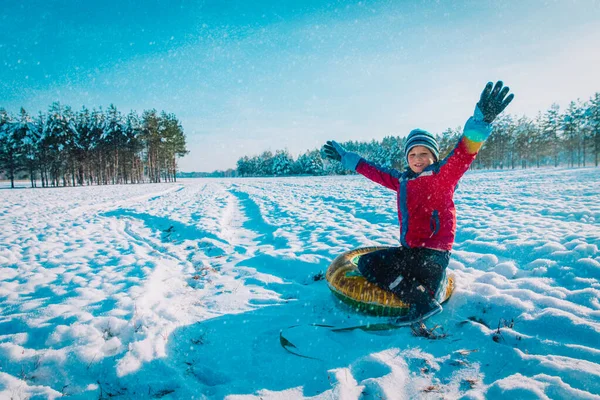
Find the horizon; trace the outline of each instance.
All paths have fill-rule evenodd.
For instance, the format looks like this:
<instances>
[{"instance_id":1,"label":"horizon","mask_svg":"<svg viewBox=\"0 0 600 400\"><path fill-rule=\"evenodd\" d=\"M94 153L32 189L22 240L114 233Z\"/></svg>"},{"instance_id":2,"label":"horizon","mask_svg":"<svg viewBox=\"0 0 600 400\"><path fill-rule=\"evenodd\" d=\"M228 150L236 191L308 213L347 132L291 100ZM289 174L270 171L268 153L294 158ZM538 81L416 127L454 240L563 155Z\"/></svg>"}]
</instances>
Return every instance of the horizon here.
<instances>
[{"instance_id":1,"label":"horizon","mask_svg":"<svg viewBox=\"0 0 600 400\"><path fill-rule=\"evenodd\" d=\"M15 115L22 106L31 114L46 110L55 100L74 109L106 107L113 103L122 113L155 109L175 114L183 126L190 154L178 160L181 172L209 172L234 168L238 158L286 148L294 157L319 147L332 138L340 142L380 140L386 136L404 136L416 126L435 134L465 124L486 82L502 80L516 96L506 113L531 117L557 103L563 110L570 101L587 100L600 89L600 76L595 72L600 56L595 50L600 39L600 1L591 0L577 3L521 4L515 1L489 4L467 1L449 4L433 4L425 0L402 5L392 1L335 2L307 1L284 4L269 0L251 4L241 1L180 1L173 3L155 0L139 9L134 1L107 3L108 12L98 13L92 4L65 1L53 6L44 2L8 3L0 14L5 34L0 40L0 60L7 72L0 84L0 106Z\"/></svg>"}]
</instances>

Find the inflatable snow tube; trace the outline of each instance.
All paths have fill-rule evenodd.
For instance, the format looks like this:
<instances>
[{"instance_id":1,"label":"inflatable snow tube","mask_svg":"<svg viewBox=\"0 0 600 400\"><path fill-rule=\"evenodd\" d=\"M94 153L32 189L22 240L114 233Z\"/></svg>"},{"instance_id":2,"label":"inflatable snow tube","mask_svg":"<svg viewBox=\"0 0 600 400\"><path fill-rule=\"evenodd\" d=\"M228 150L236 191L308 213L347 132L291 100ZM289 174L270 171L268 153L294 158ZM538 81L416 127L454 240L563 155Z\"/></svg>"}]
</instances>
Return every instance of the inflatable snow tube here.
<instances>
[{"instance_id":1,"label":"inflatable snow tube","mask_svg":"<svg viewBox=\"0 0 600 400\"><path fill-rule=\"evenodd\" d=\"M380 316L401 316L407 313L410 305L391 292L387 291L368 281L361 275L357 267L360 256L368 253L387 248L385 247L365 247L346 252L337 257L327 269L326 278L329 288L336 297L356 310L365 313ZM446 273L436 294L436 298L441 304L449 299L454 289L454 277Z\"/></svg>"}]
</instances>

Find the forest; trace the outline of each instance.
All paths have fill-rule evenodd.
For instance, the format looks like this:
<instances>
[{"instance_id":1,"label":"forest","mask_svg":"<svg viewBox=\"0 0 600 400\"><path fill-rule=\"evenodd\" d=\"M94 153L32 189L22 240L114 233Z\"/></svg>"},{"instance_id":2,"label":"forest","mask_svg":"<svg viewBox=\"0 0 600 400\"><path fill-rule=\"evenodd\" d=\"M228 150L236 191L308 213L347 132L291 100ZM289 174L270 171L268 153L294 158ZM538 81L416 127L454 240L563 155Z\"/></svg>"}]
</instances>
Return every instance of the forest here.
<instances>
[{"instance_id":1,"label":"forest","mask_svg":"<svg viewBox=\"0 0 600 400\"><path fill-rule=\"evenodd\" d=\"M554 104L545 112L541 112L533 119L525 116L515 117L509 114L502 115L493 123L493 132L480 151L471 168L478 169L503 169L553 167L563 166L572 167L598 166L600 155L600 92L587 101L572 101L562 113L558 105ZM296 159L286 150L266 151L259 155L241 157L237 162L237 168L233 170L214 172L211 176L270 176L351 174L343 168L340 163L327 161L320 149L308 150ZM403 149L405 137L395 136L388 136L379 141L361 142L353 141L340 143L346 150L356 152L368 160L383 167L398 169L405 168ZM456 145L462 133L462 127L447 129L436 137L440 146L440 157L447 155Z\"/></svg>"},{"instance_id":2,"label":"forest","mask_svg":"<svg viewBox=\"0 0 600 400\"><path fill-rule=\"evenodd\" d=\"M15 117L0 108L0 174L11 181L13 188L15 178L27 177L35 188L39 182L44 187L174 181L179 177L242 177L316 175L340 175L354 173L343 169L340 163L328 161L320 149L307 150L295 159L288 150L266 150L258 155L240 157L234 169L199 173L178 171L177 159L188 153L183 128L174 114L152 110L144 111L141 116L134 112L124 115L113 105L104 110L82 108L77 112L59 103L53 103L47 112L32 116L23 109ZM600 93L596 93L587 101L571 101L563 112L556 103L535 117L502 115L494 122L492 134L483 146L471 168L476 169L503 169L553 167L563 166L572 167L598 166L600 155ZM347 150L356 152L368 160L383 167L401 170L405 167L403 149L405 137L387 136L380 141L374 140L367 142L350 141L341 143ZM453 150L462 133L462 127L455 127L436 134L442 158Z\"/></svg>"},{"instance_id":3,"label":"forest","mask_svg":"<svg viewBox=\"0 0 600 400\"><path fill-rule=\"evenodd\" d=\"M144 111L141 116L134 112L124 115L112 104L105 110L90 110L84 107L79 111L74 111L69 107L56 102L50 106L48 111L32 116L22 108L16 117L0 108L0 174L10 181L13 188L15 179L25 177L30 180L32 187L38 187L38 182L45 187L117 184L149 182L175 181L177 176L177 159L187 154L186 141L182 126L174 114L152 110Z\"/></svg>"}]
</instances>

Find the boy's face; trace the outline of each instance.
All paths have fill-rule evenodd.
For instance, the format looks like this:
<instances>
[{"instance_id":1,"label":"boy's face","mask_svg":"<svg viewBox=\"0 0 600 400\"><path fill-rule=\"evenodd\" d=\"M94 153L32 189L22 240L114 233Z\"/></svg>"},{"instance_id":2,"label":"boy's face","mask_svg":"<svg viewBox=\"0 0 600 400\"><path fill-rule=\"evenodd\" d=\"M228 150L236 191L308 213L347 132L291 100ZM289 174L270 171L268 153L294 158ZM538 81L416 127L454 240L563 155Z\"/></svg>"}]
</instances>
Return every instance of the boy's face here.
<instances>
[{"instance_id":1,"label":"boy's face","mask_svg":"<svg viewBox=\"0 0 600 400\"><path fill-rule=\"evenodd\" d=\"M416 173L421 173L425 168L429 166L435 162L435 158L432 152L427 148L423 146L415 146L409 151L408 156L408 163L411 170Z\"/></svg>"}]
</instances>

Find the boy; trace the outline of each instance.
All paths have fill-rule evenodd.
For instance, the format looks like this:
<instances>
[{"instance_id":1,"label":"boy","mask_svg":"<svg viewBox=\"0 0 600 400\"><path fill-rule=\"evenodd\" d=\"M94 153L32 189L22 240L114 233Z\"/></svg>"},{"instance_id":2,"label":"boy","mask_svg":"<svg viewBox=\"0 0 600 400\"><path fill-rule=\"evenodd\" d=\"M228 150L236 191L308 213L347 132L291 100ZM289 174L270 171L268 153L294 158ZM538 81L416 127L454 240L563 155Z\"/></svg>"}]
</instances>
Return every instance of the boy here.
<instances>
[{"instance_id":1,"label":"boy","mask_svg":"<svg viewBox=\"0 0 600 400\"><path fill-rule=\"evenodd\" d=\"M428 132L420 129L412 130L407 138L404 149L408 168L403 173L378 167L354 153L345 151L336 141L328 141L324 148L327 157L341 162L345 168L356 171L371 180L397 192L398 213L401 247L391 248L370 253L360 257L358 267L365 278L386 290L392 291L412 306L406 319L424 319L442 310L441 306L435 299L435 293L440 285L448 264L456 230L456 214L453 198L454 191L459 180L468 169L492 129L491 123L508 105L514 98L513 94L508 95L509 89L499 80L494 86L491 81L486 85L475 108L474 115L466 122L463 134L454 150L444 160L439 160L439 148L434 136Z\"/></svg>"}]
</instances>

